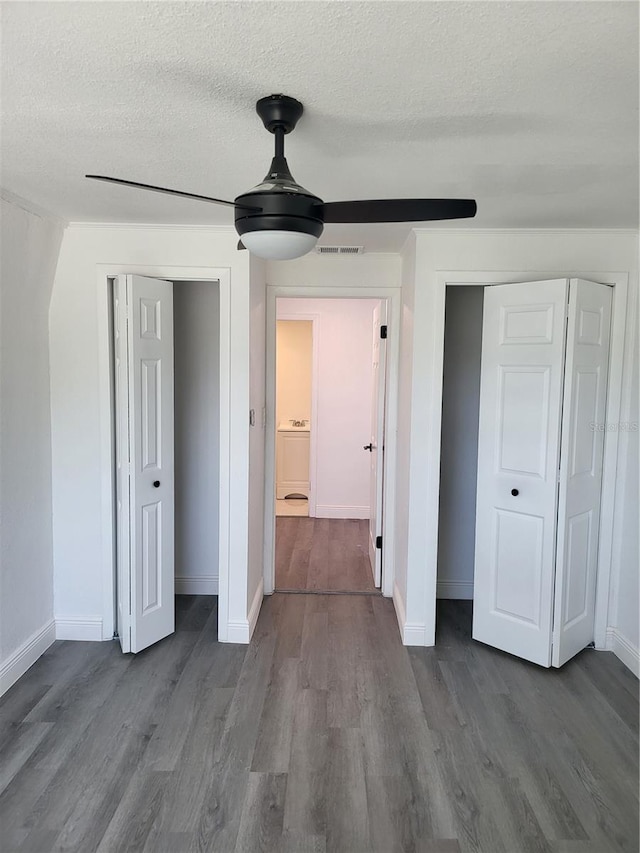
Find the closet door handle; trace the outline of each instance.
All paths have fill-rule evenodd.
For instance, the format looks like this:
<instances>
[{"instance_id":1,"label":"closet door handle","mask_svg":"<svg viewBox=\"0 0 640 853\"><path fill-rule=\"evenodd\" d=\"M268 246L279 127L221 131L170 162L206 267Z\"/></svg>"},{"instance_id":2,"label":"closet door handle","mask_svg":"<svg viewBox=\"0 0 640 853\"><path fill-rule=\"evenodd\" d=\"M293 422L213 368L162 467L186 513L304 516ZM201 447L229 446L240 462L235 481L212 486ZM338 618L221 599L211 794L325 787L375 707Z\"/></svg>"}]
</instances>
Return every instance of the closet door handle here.
<instances>
[{"instance_id":1,"label":"closet door handle","mask_svg":"<svg viewBox=\"0 0 640 853\"><path fill-rule=\"evenodd\" d=\"M517 488L513 488L511 491L511 495L515 497L519 495L519 491Z\"/></svg>"},{"instance_id":2,"label":"closet door handle","mask_svg":"<svg viewBox=\"0 0 640 853\"><path fill-rule=\"evenodd\" d=\"M372 452L373 448L373 444L371 443L369 444L364 446L363 449L365 450L369 450L367 451Z\"/></svg>"},{"instance_id":3,"label":"closet door handle","mask_svg":"<svg viewBox=\"0 0 640 853\"><path fill-rule=\"evenodd\" d=\"M155 480L153 483L153 486L156 488L158 488L161 484L159 480Z\"/></svg>"}]
</instances>

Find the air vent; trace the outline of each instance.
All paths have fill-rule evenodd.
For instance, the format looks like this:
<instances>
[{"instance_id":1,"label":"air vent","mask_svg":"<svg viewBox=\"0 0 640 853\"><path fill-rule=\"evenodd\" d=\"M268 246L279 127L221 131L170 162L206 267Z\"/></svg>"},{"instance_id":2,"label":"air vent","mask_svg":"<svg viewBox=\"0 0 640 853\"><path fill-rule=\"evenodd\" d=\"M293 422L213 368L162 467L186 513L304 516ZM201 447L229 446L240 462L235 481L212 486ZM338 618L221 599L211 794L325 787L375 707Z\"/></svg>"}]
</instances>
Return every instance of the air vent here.
<instances>
[{"instance_id":1,"label":"air vent","mask_svg":"<svg viewBox=\"0 0 640 853\"><path fill-rule=\"evenodd\" d=\"M365 251L363 246L324 246L316 246L316 253L326 255L350 255L361 254Z\"/></svg>"}]
</instances>

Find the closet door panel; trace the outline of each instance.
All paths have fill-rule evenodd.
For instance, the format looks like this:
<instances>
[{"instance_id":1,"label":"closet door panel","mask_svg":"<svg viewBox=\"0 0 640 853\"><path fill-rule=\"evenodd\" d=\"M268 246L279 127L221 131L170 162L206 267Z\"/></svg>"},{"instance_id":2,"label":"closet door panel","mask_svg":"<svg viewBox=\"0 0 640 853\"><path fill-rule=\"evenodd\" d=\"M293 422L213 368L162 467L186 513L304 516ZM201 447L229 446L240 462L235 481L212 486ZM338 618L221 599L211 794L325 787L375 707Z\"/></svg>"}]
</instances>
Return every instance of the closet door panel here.
<instances>
[{"instance_id":1,"label":"closet door panel","mask_svg":"<svg viewBox=\"0 0 640 853\"><path fill-rule=\"evenodd\" d=\"M473 638L544 666L550 666L554 581L558 473L568 279L486 287L484 305L479 426Z\"/></svg>"},{"instance_id":2,"label":"closet door panel","mask_svg":"<svg viewBox=\"0 0 640 853\"><path fill-rule=\"evenodd\" d=\"M561 462L559 491L553 647L553 666L560 666L593 641L601 484L603 459L612 289L607 286L573 278L570 282L564 394L563 399Z\"/></svg>"}]
</instances>

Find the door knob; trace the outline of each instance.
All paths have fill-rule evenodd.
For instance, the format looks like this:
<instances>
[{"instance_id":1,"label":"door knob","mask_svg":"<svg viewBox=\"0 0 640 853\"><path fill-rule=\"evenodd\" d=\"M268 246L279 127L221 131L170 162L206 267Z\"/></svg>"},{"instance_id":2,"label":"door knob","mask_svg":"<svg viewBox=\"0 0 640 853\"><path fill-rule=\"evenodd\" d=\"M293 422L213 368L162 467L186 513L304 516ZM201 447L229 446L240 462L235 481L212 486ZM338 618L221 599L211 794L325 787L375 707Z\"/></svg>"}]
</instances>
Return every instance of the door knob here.
<instances>
[{"instance_id":1,"label":"door knob","mask_svg":"<svg viewBox=\"0 0 640 853\"><path fill-rule=\"evenodd\" d=\"M364 446L363 449L365 450L367 450L372 453L373 447L372 443L369 444Z\"/></svg>"},{"instance_id":2,"label":"door knob","mask_svg":"<svg viewBox=\"0 0 640 853\"><path fill-rule=\"evenodd\" d=\"M515 488L511 490L511 495L514 496L514 497L519 495L519 490L516 488Z\"/></svg>"},{"instance_id":3,"label":"door knob","mask_svg":"<svg viewBox=\"0 0 640 853\"><path fill-rule=\"evenodd\" d=\"M155 480L153 483L153 485L156 489L157 488L161 485L159 480Z\"/></svg>"}]
</instances>

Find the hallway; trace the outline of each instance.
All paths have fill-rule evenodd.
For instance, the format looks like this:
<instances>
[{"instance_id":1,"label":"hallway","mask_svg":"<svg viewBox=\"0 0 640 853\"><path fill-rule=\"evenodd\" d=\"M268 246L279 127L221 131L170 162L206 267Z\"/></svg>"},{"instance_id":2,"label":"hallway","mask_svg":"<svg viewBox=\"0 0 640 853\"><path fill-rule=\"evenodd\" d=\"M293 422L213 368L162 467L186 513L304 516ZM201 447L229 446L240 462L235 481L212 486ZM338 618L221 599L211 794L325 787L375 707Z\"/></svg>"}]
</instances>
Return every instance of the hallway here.
<instances>
[{"instance_id":1,"label":"hallway","mask_svg":"<svg viewBox=\"0 0 640 853\"><path fill-rule=\"evenodd\" d=\"M560 671L546 671L470 641L469 602L440 601L438 647L405 649L401 646L392 602L377 596L275 595L265 600L251 646L217 644L215 598L182 596L177 598L178 632L138 656L122 655L116 643L57 642L0 701L2 785L0 801L3 853L49 853L53 851L177 853L204 851L255 853L396 853L414 851L425 853L600 853L638 850L638 682L612 654L586 650Z\"/></svg>"},{"instance_id":2,"label":"hallway","mask_svg":"<svg viewBox=\"0 0 640 853\"><path fill-rule=\"evenodd\" d=\"M276 590L309 590L363 592L375 592L368 549L369 535L369 521L356 519L328 519L297 517L277 517L276 522Z\"/></svg>"}]
</instances>

